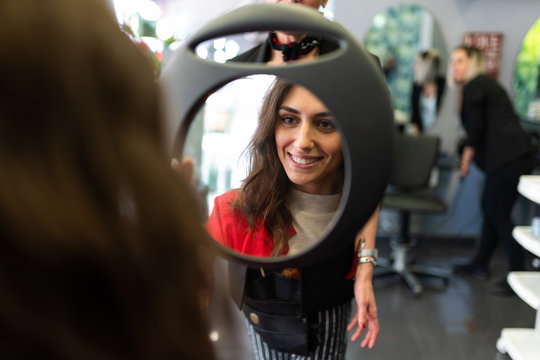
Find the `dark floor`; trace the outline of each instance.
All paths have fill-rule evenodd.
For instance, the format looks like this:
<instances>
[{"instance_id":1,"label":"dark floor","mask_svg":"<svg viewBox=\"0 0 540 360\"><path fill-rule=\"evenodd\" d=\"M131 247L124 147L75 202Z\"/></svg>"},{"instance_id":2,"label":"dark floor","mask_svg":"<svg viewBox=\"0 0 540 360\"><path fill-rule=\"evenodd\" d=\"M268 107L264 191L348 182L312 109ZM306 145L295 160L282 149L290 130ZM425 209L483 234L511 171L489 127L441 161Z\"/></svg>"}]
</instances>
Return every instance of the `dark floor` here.
<instances>
[{"instance_id":1,"label":"dark floor","mask_svg":"<svg viewBox=\"0 0 540 360\"><path fill-rule=\"evenodd\" d=\"M458 359L491 360L504 360L510 358L506 355L501 355L496 348L496 342L502 328L509 327L533 328L536 312L516 296L500 297L489 294L488 289L490 282L454 275L447 286L437 279L423 279L424 291L421 296L415 297L405 283L393 276L375 279L374 284L381 330L375 348L371 350L361 349L359 343L348 344L347 360L357 359L374 360L384 359L417 360L454 360ZM252 359L241 316L228 301L217 301L221 297L218 292L210 309L213 333L218 359ZM450 266L451 261L467 256L473 252L474 241L468 240L431 239L419 241L413 253L416 259L428 259L440 266ZM492 269L492 279L498 279L504 275L505 261L502 253L498 252L493 260ZM388 240L378 238L378 246L383 256L389 253ZM224 274L224 264L218 264L218 274Z\"/></svg>"}]
</instances>

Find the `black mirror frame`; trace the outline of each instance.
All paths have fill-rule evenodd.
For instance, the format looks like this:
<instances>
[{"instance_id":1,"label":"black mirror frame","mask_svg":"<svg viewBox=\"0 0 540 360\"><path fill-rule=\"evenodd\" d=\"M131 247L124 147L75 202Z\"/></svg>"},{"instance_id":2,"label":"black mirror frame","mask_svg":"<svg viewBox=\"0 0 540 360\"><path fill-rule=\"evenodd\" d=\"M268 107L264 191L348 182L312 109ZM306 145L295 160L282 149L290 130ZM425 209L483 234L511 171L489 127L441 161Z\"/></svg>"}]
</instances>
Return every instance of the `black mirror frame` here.
<instances>
[{"instance_id":1,"label":"black mirror frame","mask_svg":"<svg viewBox=\"0 0 540 360\"><path fill-rule=\"evenodd\" d=\"M389 178L393 143L393 115L389 92L379 65L343 27L323 17L320 13L306 6L286 4L253 4L236 9L214 20L201 29L183 46L177 50L162 72L160 79L163 90L169 131L167 135L174 156L181 156L185 137L194 116L209 95L230 81L251 75L264 74L279 76L308 88L326 104L339 124L342 138L345 175L342 198L337 212L321 242L307 251L294 256L264 258L241 255L213 241L222 255L251 267L280 268L313 264L328 256L336 253L355 239L357 233L368 220L382 198ZM268 66L263 63L216 63L201 59L195 53L196 47L205 41L239 33L258 31L268 31L275 29L297 30L335 40L340 48L311 62L290 63L285 66Z\"/></svg>"}]
</instances>

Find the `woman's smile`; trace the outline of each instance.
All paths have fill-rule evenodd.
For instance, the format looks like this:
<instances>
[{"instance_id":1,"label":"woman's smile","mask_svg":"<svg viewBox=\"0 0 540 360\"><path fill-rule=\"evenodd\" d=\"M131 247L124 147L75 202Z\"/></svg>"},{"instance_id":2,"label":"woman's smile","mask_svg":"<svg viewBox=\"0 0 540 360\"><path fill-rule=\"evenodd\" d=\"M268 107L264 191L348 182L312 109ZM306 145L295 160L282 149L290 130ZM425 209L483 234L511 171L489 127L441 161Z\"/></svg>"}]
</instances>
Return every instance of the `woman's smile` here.
<instances>
[{"instance_id":1,"label":"woman's smile","mask_svg":"<svg viewBox=\"0 0 540 360\"><path fill-rule=\"evenodd\" d=\"M279 115L275 127L275 139L278 156L287 175L294 187L301 191L316 194L330 194L340 191L341 186L335 185L342 181L342 167L343 161L340 134L334 120L326 106L312 93L306 88L294 85L284 99L279 109Z\"/></svg>"},{"instance_id":2,"label":"woman's smile","mask_svg":"<svg viewBox=\"0 0 540 360\"><path fill-rule=\"evenodd\" d=\"M289 153L289 156L293 163L301 166L310 165L314 164L324 158L322 157L306 156L298 155L294 155Z\"/></svg>"}]
</instances>

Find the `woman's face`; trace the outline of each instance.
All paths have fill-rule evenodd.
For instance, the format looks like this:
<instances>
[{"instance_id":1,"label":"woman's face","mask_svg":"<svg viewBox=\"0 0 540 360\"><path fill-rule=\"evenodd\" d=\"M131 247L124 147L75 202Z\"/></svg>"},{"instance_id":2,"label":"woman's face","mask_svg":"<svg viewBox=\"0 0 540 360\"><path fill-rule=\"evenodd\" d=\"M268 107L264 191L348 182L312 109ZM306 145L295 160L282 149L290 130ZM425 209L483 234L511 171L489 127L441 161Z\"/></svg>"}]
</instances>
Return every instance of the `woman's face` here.
<instances>
[{"instance_id":1,"label":"woman's face","mask_svg":"<svg viewBox=\"0 0 540 360\"><path fill-rule=\"evenodd\" d=\"M321 7L325 7L328 0L268 0L269 3L298 3L304 5L309 6L317 10Z\"/></svg>"},{"instance_id":2,"label":"woman's face","mask_svg":"<svg viewBox=\"0 0 540 360\"><path fill-rule=\"evenodd\" d=\"M467 80L467 74L469 66L470 60L465 50L461 49L457 49L452 52L450 60L450 64L453 78L456 83L465 83Z\"/></svg>"},{"instance_id":3,"label":"woman's face","mask_svg":"<svg viewBox=\"0 0 540 360\"><path fill-rule=\"evenodd\" d=\"M298 86L293 86L279 108L278 117L275 128L275 139L279 158L286 173L293 186L300 191L317 194L331 194L341 191L342 167L343 160L340 134L333 119L325 105L312 93L304 87Z\"/></svg>"}]
</instances>

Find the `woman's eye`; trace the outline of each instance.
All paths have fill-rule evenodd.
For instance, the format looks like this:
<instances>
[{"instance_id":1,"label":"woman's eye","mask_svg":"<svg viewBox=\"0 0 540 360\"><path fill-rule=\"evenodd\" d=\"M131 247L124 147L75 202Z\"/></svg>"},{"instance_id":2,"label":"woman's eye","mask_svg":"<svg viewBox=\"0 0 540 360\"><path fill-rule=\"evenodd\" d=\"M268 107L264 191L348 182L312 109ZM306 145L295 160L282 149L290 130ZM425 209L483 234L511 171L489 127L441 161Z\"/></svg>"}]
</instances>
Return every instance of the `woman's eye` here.
<instances>
[{"instance_id":1,"label":"woman's eye","mask_svg":"<svg viewBox=\"0 0 540 360\"><path fill-rule=\"evenodd\" d=\"M293 117L288 115L284 115L283 117L282 115L282 122L287 125L291 125L296 123L296 119Z\"/></svg>"},{"instance_id":2,"label":"woman's eye","mask_svg":"<svg viewBox=\"0 0 540 360\"><path fill-rule=\"evenodd\" d=\"M333 130L335 127L334 123L332 121L328 120L321 120L318 125L322 128L326 130Z\"/></svg>"}]
</instances>

